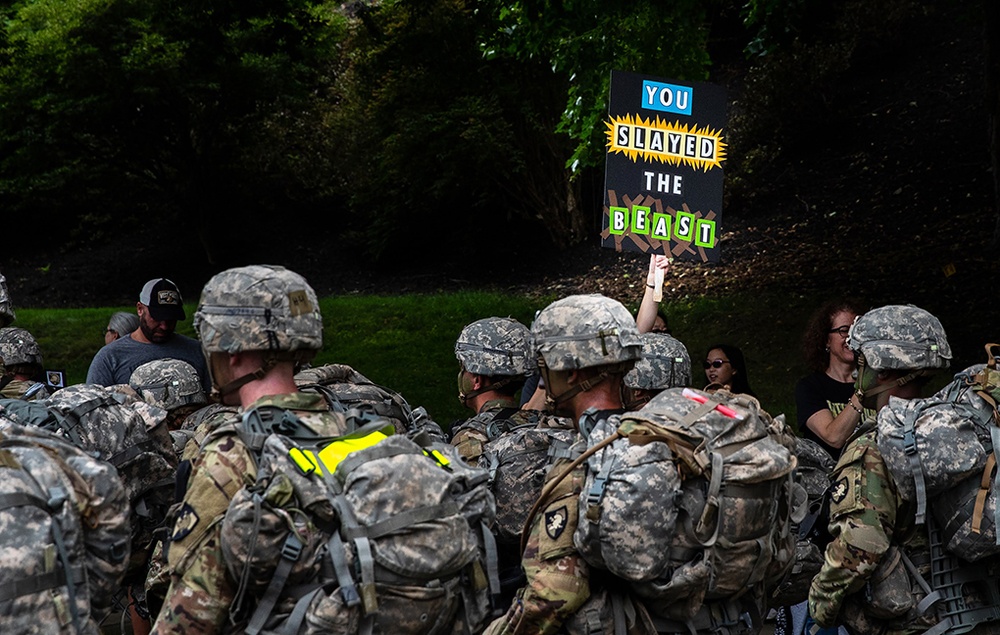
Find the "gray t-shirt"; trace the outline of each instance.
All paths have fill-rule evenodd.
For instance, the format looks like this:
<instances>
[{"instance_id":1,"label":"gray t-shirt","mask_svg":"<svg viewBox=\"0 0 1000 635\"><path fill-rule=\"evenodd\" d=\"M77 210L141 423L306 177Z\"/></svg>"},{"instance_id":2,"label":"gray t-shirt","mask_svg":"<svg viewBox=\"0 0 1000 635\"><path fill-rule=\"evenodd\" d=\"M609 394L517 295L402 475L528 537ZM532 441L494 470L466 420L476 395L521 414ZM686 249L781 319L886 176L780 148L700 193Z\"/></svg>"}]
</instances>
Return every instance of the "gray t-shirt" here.
<instances>
[{"instance_id":1,"label":"gray t-shirt","mask_svg":"<svg viewBox=\"0 0 1000 635\"><path fill-rule=\"evenodd\" d=\"M108 386L119 384L127 384L134 370L141 365L150 361L167 358L179 359L192 365L198 372L206 391L212 389L205 358L202 352L200 342L179 334L174 334L164 343L145 343L137 342L129 336L124 336L101 348L94 357L88 370L86 383Z\"/></svg>"}]
</instances>

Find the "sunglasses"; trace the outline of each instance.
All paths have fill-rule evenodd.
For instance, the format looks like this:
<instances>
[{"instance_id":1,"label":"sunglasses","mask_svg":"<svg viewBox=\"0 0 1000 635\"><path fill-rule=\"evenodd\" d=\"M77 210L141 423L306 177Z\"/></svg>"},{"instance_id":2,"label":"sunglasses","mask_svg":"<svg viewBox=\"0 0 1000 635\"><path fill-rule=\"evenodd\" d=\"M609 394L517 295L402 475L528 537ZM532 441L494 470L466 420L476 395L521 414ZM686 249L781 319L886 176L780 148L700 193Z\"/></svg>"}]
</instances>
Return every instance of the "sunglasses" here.
<instances>
[{"instance_id":1,"label":"sunglasses","mask_svg":"<svg viewBox=\"0 0 1000 635\"><path fill-rule=\"evenodd\" d=\"M704 369L713 368L717 369L721 368L725 364L731 363L727 360L721 360L717 359L712 361L706 361L702 364Z\"/></svg>"},{"instance_id":2,"label":"sunglasses","mask_svg":"<svg viewBox=\"0 0 1000 635\"><path fill-rule=\"evenodd\" d=\"M847 337L849 333L850 327L845 325L837 328L832 328L828 330L828 333L837 333L843 337Z\"/></svg>"}]
</instances>

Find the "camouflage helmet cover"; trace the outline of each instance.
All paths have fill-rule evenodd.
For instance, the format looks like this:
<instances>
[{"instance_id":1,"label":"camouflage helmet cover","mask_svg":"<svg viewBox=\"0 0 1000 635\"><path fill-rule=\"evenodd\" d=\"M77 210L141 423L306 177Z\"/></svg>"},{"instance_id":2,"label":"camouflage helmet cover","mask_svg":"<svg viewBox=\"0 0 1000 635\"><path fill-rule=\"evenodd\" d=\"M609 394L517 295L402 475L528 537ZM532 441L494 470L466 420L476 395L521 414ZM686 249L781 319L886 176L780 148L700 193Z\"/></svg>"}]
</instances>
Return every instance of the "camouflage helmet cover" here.
<instances>
[{"instance_id":1,"label":"camouflage helmet cover","mask_svg":"<svg viewBox=\"0 0 1000 635\"><path fill-rule=\"evenodd\" d=\"M27 330L19 327L0 328L0 356L7 367L19 365L42 365L42 355L36 340Z\"/></svg>"},{"instance_id":2,"label":"camouflage helmet cover","mask_svg":"<svg viewBox=\"0 0 1000 635\"><path fill-rule=\"evenodd\" d=\"M848 344L851 349L863 355L867 365L876 370L913 370L947 368L952 357L952 352L943 327L938 319L927 311L912 305L888 305L870 311L856 318L848 337Z\"/></svg>"},{"instance_id":3,"label":"camouflage helmet cover","mask_svg":"<svg viewBox=\"0 0 1000 635\"><path fill-rule=\"evenodd\" d=\"M462 330L455 344L455 354L465 371L486 376L524 376L533 373L535 369L530 330L518 321L508 317L489 317L469 324Z\"/></svg>"},{"instance_id":4,"label":"camouflage helmet cover","mask_svg":"<svg viewBox=\"0 0 1000 635\"><path fill-rule=\"evenodd\" d=\"M323 325L315 292L301 275L279 266L265 265L251 265L227 270L213 276L204 286L198 308L193 321L205 351L230 353L251 351L295 353L298 359L308 359L323 346Z\"/></svg>"},{"instance_id":5,"label":"camouflage helmet cover","mask_svg":"<svg viewBox=\"0 0 1000 635\"><path fill-rule=\"evenodd\" d=\"M202 386L202 382L197 371L192 365L185 361L171 358L165 358L148 362L137 367L130 377L129 385L136 390L144 401L165 410L170 411L182 406L206 404L208 400Z\"/></svg>"},{"instance_id":6,"label":"camouflage helmet cover","mask_svg":"<svg viewBox=\"0 0 1000 635\"><path fill-rule=\"evenodd\" d=\"M630 388L648 390L661 390L674 387L688 387L691 382L691 361L688 351L683 343L667 334L649 332L641 335L642 343L642 356L631 371L624 376L623 383Z\"/></svg>"},{"instance_id":7,"label":"camouflage helmet cover","mask_svg":"<svg viewBox=\"0 0 1000 635\"><path fill-rule=\"evenodd\" d=\"M642 342L633 317L620 302L599 294L569 296L551 303L537 315L531 327L536 353L541 356L548 368L558 371L578 369L633 361L640 358L642 347Z\"/></svg>"}]
</instances>

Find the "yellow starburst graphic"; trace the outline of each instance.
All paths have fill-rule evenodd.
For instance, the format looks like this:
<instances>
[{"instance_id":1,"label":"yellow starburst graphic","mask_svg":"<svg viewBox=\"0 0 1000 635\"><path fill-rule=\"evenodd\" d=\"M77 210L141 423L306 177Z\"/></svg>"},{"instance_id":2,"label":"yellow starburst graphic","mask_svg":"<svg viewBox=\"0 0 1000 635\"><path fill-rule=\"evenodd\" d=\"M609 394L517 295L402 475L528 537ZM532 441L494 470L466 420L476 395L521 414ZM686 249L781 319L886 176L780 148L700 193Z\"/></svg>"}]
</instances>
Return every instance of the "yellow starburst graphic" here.
<instances>
[{"instance_id":1,"label":"yellow starburst graphic","mask_svg":"<svg viewBox=\"0 0 1000 635\"><path fill-rule=\"evenodd\" d=\"M641 159L672 165L685 165L705 171L722 167L721 163L726 159L726 144L719 130L663 120L659 117L648 119L630 114L613 118L606 123L609 153L622 153L634 161Z\"/></svg>"}]
</instances>

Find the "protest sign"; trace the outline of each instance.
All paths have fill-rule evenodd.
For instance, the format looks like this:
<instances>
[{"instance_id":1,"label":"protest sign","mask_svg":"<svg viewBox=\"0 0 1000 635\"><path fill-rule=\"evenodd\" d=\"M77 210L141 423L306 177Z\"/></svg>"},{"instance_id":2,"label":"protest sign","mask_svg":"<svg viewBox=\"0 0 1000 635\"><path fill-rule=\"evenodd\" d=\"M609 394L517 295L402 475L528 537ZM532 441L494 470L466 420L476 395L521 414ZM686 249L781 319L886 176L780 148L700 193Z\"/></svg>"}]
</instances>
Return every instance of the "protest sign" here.
<instances>
[{"instance_id":1,"label":"protest sign","mask_svg":"<svg viewBox=\"0 0 1000 635\"><path fill-rule=\"evenodd\" d=\"M726 114L726 93L722 87L707 83L683 82L616 71L611 76L611 95L607 128L607 149L602 234L602 246L622 250L664 254L681 259L700 262L717 262L720 254L718 245L723 193L723 163L726 157L724 130Z\"/></svg>"}]
</instances>

